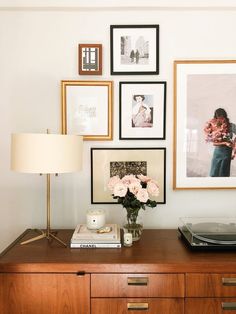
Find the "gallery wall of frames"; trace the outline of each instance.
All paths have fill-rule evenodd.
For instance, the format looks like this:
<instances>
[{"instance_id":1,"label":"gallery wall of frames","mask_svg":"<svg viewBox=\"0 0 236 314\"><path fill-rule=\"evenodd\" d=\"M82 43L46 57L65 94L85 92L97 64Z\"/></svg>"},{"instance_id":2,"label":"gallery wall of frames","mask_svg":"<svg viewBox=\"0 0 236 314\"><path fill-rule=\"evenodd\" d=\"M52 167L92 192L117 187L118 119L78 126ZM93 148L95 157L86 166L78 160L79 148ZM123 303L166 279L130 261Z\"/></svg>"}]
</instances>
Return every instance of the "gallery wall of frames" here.
<instances>
[{"instance_id":1,"label":"gallery wall of frames","mask_svg":"<svg viewBox=\"0 0 236 314\"><path fill-rule=\"evenodd\" d=\"M232 40L236 26L235 9L231 10L226 1L221 11L214 6L211 0L206 0L208 9L193 0L188 4L184 1L173 6L154 1L151 9L145 0L141 6L129 7L89 8L69 7L64 0L64 7L41 7L39 2L37 7L31 6L0 9L0 46L1 118L0 207L1 218L0 237L0 251L29 226L40 228L45 226L45 200L44 177L15 174L9 170L10 150L10 133L41 133L49 129L51 133L67 133L82 134L84 139L83 160L83 170L74 174L52 177L52 228L74 228L77 223L83 223L88 209L105 209L108 222L115 222L122 225L126 215L121 205L117 205L107 189L108 177L117 173L117 167L122 174L139 171L155 179L160 186L160 194L156 199L158 206L142 211L144 228L177 228L180 217L208 217L235 216L236 159L234 155L235 150L225 149L232 152L229 177L210 176L211 171L217 171L217 167L211 168L215 148L210 131L218 126L213 115L218 108L224 109L231 123L236 123L235 67L236 43ZM226 142L233 147L230 137L223 124Z\"/></svg>"},{"instance_id":2,"label":"gallery wall of frames","mask_svg":"<svg viewBox=\"0 0 236 314\"><path fill-rule=\"evenodd\" d=\"M61 81L62 99L62 133L83 135L84 140L113 141L113 92L114 86L113 81L93 80L77 80L75 81ZM154 177L161 193L154 199L160 204L166 204L166 147L112 148L91 148L91 204L113 204L111 192L106 188L110 177L117 175L121 178L126 175L137 175L141 174L150 177ZM166 108L166 95L167 83L163 81L136 81L119 81L119 140L165 140ZM145 25L110 25L110 76L118 75L138 77L142 75L159 75L159 25ZM102 75L103 56L102 52L103 48L101 43L92 44L78 43L78 66L80 75ZM112 172L115 163L116 173Z\"/></svg>"}]
</instances>

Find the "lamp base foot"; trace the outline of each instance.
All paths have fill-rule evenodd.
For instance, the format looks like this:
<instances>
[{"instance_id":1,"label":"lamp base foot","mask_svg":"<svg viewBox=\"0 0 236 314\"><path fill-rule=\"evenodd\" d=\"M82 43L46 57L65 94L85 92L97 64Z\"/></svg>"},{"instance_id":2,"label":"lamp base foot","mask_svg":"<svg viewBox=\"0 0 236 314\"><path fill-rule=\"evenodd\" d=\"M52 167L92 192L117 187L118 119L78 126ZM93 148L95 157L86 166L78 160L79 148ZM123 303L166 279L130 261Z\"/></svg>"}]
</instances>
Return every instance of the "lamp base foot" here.
<instances>
[{"instance_id":1,"label":"lamp base foot","mask_svg":"<svg viewBox=\"0 0 236 314\"><path fill-rule=\"evenodd\" d=\"M20 243L22 245L30 243L44 238L47 238L48 240L53 239L57 241L59 243L65 247L67 247L66 243L64 242L54 234L53 233L49 231L50 232L45 232L41 230L37 229L35 230L40 233L41 233L41 234L28 240L24 241Z\"/></svg>"}]
</instances>

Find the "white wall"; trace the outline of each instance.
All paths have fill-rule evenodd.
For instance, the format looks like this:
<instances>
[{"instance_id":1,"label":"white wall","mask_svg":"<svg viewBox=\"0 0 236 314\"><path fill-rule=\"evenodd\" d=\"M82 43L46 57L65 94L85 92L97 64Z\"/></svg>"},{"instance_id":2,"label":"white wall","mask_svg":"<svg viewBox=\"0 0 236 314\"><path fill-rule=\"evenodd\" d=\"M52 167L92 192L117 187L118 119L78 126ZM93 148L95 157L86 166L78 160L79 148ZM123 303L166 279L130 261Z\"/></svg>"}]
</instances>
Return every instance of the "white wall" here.
<instances>
[{"instance_id":1,"label":"white wall","mask_svg":"<svg viewBox=\"0 0 236 314\"><path fill-rule=\"evenodd\" d=\"M103 6L99 7L98 2L94 0L97 7L86 8L85 2L81 1L81 8L73 1L61 1L57 8L55 1L49 1L40 8L40 1L13 1L0 1L0 111L1 115L0 136L0 251L26 228L45 226L45 179L36 175L19 174L9 171L9 163L10 133L15 132L44 132L48 128L53 132L60 132L61 125L60 80L71 79L92 79L78 76L77 67L77 43L103 43L104 75L98 79L114 80L114 140L110 142L84 142L84 168L81 173L64 175L52 179L52 227L74 228L77 223L85 221L86 210L90 208L105 208L109 221L122 223L125 214L119 205L90 205L90 147L167 147L167 181L166 185L167 199L166 205L160 205L153 209L148 209L144 214L144 223L146 228L176 228L180 216L235 216L235 190L193 190L173 191L172 187L173 157L173 61L179 59L236 59L235 31L236 27L236 12L231 1L218 1L215 8L210 0L203 3L191 1L192 7L186 6L186 1L182 1L182 5L173 7L173 1L157 1L155 6L152 0L148 9L146 1L126 1L123 6L118 7L118 1L113 1L114 9L102 1ZM118 141L118 103L118 82L125 80L167 80L167 125L166 141ZM160 76L110 76L109 29L110 24L160 24ZM230 119L236 121L236 117Z\"/></svg>"}]
</instances>

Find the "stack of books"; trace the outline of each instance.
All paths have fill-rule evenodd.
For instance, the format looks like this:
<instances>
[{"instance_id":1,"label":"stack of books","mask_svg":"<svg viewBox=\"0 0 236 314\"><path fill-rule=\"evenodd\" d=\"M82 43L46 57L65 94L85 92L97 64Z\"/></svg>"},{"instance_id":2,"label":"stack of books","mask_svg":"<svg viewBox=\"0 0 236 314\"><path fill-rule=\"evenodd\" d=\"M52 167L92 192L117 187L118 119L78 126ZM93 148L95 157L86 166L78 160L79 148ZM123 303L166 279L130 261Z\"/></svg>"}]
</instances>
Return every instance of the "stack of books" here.
<instances>
[{"instance_id":1,"label":"stack of books","mask_svg":"<svg viewBox=\"0 0 236 314\"><path fill-rule=\"evenodd\" d=\"M87 228L86 224L79 224L76 228L71 239L70 246L72 248L120 248L121 246L120 229L118 225L116 224L106 224L102 230L91 230ZM102 231L106 231L109 230L109 232L104 232Z\"/></svg>"}]
</instances>

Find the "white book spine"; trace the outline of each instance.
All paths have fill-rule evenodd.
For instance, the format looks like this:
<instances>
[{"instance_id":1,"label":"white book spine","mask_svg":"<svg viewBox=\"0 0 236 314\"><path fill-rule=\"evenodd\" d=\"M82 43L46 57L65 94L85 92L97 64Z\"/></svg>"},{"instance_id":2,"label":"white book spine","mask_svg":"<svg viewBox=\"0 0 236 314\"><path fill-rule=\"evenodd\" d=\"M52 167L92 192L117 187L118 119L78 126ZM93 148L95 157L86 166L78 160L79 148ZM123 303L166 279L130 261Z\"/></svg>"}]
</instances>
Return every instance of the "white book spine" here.
<instances>
[{"instance_id":1,"label":"white book spine","mask_svg":"<svg viewBox=\"0 0 236 314\"><path fill-rule=\"evenodd\" d=\"M88 240L90 239L85 240L81 240L73 239L72 237L71 242L73 244L119 244L120 242L120 238L116 240L109 240L105 239L101 240Z\"/></svg>"},{"instance_id":2,"label":"white book spine","mask_svg":"<svg viewBox=\"0 0 236 314\"><path fill-rule=\"evenodd\" d=\"M75 243L71 243L70 246L72 248L87 248L91 249L96 248L121 248L121 243L113 244L115 243L97 243L93 244L89 243L85 244L87 243L81 244Z\"/></svg>"}]
</instances>

